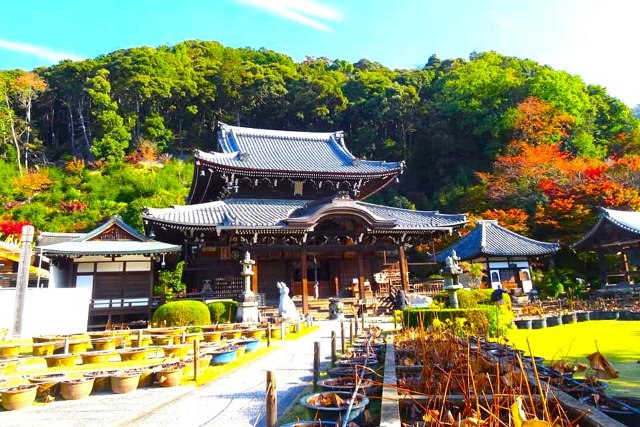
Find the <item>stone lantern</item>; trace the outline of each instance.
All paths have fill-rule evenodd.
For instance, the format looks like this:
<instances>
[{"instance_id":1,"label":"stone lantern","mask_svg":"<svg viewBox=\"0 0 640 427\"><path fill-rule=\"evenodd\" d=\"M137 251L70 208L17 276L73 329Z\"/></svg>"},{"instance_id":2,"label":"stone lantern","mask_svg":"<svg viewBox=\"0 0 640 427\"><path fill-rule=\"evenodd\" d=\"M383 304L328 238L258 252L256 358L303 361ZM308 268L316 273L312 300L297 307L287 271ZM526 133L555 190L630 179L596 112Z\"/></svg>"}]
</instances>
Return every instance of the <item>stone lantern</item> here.
<instances>
[{"instance_id":1,"label":"stone lantern","mask_svg":"<svg viewBox=\"0 0 640 427\"><path fill-rule=\"evenodd\" d=\"M248 323L255 323L259 321L258 306L254 292L251 289L251 278L254 274L253 269L253 265L255 265L255 261L250 258L250 253L246 251L244 259L240 263L242 266L242 270L241 275L244 279L244 291L241 296L237 311L236 320L237 322Z\"/></svg>"},{"instance_id":2,"label":"stone lantern","mask_svg":"<svg viewBox=\"0 0 640 427\"><path fill-rule=\"evenodd\" d=\"M452 308L459 308L459 305L457 295L457 290L461 289L462 287L459 282L459 277L463 272L458 263L460 259L453 249L451 255L447 257L445 263L445 267L443 270L443 275L445 279L445 284L443 289L449 293L449 303Z\"/></svg>"}]
</instances>

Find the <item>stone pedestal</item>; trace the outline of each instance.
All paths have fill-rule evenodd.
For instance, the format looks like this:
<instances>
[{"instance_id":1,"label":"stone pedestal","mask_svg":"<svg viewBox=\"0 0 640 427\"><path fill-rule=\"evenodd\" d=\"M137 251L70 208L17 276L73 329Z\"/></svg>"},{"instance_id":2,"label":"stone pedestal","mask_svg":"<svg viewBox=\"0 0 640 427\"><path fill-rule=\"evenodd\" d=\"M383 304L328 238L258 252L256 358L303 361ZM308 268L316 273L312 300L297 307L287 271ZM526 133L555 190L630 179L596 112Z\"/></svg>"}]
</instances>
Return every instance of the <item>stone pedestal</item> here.
<instances>
[{"instance_id":1,"label":"stone pedestal","mask_svg":"<svg viewBox=\"0 0 640 427\"><path fill-rule=\"evenodd\" d=\"M236 321L244 323L255 323L259 322L259 316L258 305L256 301L251 302L240 302L237 310Z\"/></svg>"}]
</instances>

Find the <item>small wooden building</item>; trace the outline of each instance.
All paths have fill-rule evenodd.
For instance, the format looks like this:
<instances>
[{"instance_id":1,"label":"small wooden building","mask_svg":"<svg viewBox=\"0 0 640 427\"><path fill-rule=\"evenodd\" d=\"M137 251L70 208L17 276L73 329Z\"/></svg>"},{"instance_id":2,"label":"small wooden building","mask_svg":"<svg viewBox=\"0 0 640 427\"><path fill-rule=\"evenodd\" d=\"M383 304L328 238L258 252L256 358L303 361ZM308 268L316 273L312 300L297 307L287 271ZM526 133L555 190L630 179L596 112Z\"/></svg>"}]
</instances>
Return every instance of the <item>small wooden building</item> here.
<instances>
[{"instance_id":1,"label":"small wooden building","mask_svg":"<svg viewBox=\"0 0 640 427\"><path fill-rule=\"evenodd\" d=\"M633 275L637 275L640 268L640 212L615 210L601 207L599 220L585 235L581 240L575 243L573 247L578 250L594 250L598 256L600 281L602 285L624 283L629 284L634 282ZM613 269L607 269L606 255L616 255L619 261Z\"/></svg>"},{"instance_id":2,"label":"small wooden building","mask_svg":"<svg viewBox=\"0 0 640 427\"><path fill-rule=\"evenodd\" d=\"M483 264L487 273L486 279L492 288L518 289L527 294L532 288L529 258L553 254L560 248L559 244L542 242L520 235L499 225L497 220L480 220L469 233L447 248L436 255L436 261L442 264L454 249L459 259Z\"/></svg>"},{"instance_id":3,"label":"small wooden building","mask_svg":"<svg viewBox=\"0 0 640 427\"><path fill-rule=\"evenodd\" d=\"M97 228L86 233L41 233L38 239L37 251L51 258L49 287L64 288L90 288L92 296L89 313L89 327L104 326L107 322L122 323L137 320L147 320L151 312L153 291L154 276L156 269L162 266L166 255L181 252L180 246L159 242L145 236L124 222L119 217L114 216Z\"/></svg>"}]
</instances>

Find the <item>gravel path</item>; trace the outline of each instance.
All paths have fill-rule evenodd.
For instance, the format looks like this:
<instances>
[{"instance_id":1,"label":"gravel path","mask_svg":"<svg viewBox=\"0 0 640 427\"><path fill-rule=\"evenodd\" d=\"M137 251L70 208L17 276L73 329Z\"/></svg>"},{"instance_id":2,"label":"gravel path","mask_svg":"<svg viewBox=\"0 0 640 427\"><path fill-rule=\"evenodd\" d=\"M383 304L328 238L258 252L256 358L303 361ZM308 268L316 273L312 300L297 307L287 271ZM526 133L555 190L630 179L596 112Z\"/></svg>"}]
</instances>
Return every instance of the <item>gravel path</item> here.
<instances>
[{"instance_id":1,"label":"gravel path","mask_svg":"<svg viewBox=\"0 0 640 427\"><path fill-rule=\"evenodd\" d=\"M339 337L340 327L338 322L317 322L319 330L290 343L239 369L200 387L143 388L131 393L118 395L109 393L94 395L79 401L57 401L45 406L39 405L18 411L0 411L0 426L9 427L42 426L46 427L99 426L230 426L238 427L264 425L264 406L266 370L275 371L278 399L278 413L282 414L312 379L313 341L321 341L321 361L326 362L330 356L330 336L333 329Z\"/></svg>"}]
</instances>

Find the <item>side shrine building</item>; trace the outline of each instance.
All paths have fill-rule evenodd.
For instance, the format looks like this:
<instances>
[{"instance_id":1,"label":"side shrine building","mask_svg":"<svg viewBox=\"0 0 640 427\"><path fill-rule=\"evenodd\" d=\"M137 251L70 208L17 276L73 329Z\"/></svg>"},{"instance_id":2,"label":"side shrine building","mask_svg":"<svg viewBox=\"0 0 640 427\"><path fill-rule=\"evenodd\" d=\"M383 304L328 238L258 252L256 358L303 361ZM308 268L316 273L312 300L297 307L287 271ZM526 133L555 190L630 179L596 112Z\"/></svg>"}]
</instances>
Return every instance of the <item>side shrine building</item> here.
<instances>
[{"instance_id":1,"label":"side shrine building","mask_svg":"<svg viewBox=\"0 0 640 427\"><path fill-rule=\"evenodd\" d=\"M409 285L405 250L415 244L422 244L464 225L467 216L460 214L445 215L434 211L419 211L382 206L364 202L366 198L396 181L405 168L404 162L369 161L356 158L347 150L342 132L320 133L266 130L231 126L219 123L218 148L215 152L196 151L194 176L186 205L166 208L144 208L142 215L146 234L154 239L181 245L187 265L184 276L190 291L210 292L213 297L237 298L243 290L239 261L247 250L255 261L252 291L275 301L278 297L277 281L288 283L293 295L302 297L303 313L307 314L309 297L354 296L361 299L397 278L397 284L407 289Z\"/></svg>"}]
</instances>

